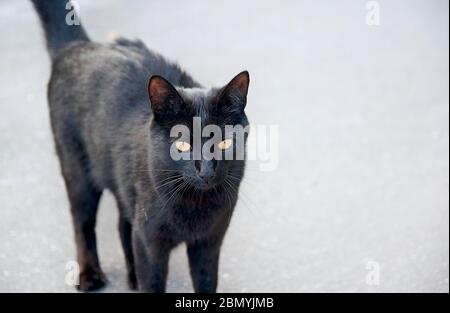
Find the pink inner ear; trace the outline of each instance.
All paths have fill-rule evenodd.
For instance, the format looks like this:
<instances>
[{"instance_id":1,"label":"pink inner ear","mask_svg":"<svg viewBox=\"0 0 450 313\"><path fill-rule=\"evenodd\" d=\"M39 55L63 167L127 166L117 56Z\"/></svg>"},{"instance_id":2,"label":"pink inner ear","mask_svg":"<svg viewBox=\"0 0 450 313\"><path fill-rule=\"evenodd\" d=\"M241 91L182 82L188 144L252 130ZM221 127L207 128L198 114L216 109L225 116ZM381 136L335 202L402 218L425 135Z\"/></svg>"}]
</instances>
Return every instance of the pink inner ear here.
<instances>
[{"instance_id":1,"label":"pink inner ear","mask_svg":"<svg viewBox=\"0 0 450 313\"><path fill-rule=\"evenodd\" d=\"M157 77L151 80L149 88L149 92L151 97L159 98L168 92L168 87L166 83L161 79Z\"/></svg>"},{"instance_id":2,"label":"pink inner ear","mask_svg":"<svg viewBox=\"0 0 450 313\"><path fill-rule=\"evenodd\" d=\"M229 84L229 88L233 89L231 90L236 90L246 95L248 91L249 81L249 75L247 71L245 71L239 74L234 78L232 80Z\"/></svg>"},{"instance_id":3,"label":"pink inner ear","mask_svg":"<svg viewBox=\"0 0 450 313\"><path fill-rule=\"evenodd\" d=\"M179 95L174 87L166 80L162 77L158 76L153 76L149 82L148 89L151 106L153 112L158 113L172 111L176 113L181 109L183 101Z\"/></svg>"}]
</instances>

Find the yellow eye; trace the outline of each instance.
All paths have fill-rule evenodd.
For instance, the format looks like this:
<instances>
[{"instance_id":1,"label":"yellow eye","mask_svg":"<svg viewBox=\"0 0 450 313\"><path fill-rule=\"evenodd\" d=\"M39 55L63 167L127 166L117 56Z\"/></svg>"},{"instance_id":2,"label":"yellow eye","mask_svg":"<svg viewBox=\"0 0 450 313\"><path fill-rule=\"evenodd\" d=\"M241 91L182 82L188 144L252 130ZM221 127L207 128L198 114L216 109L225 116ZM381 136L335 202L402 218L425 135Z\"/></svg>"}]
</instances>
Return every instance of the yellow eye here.
<instances>
[{"instance_id":1,"label":"yellow eye","mask_svg":"<svg viewBox=\"0 0 450 313\"><path fill-rule=\"evenodd\" d=\"M181 152L186 152L190 150L191 149L191 145L189 143L182 141L176 141L175 144L177 149Z\"/></svg>"},{"instance_id":2,"label":"yellow eye","mask_svg":"<svg viewBox=\"0 0 450 313\"><path fill-rule=\"evenodd\" d=\"M222 141L218 144L218 148L222 150L225 150L229 148L232 144L232 139L226 139Z\"/></svg>"}]
</instances>

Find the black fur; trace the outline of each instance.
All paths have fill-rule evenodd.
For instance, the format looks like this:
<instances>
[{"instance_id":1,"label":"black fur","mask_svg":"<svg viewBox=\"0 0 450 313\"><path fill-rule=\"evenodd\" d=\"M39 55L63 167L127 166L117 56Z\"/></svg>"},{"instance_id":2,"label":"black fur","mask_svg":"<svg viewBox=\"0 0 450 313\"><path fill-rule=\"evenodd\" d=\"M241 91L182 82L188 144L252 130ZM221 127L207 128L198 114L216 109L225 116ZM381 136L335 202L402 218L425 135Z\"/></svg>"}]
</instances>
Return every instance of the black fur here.
<instances>
[{"instance_id":1,"label":"black fur","mask_svg":"<svg viewBox=\"0 0 450 313\"><path fill-rule=\"evenodd\" d=\"M69 12L65 10L67 1L53 0L46 1L38 0L31 0L40 16L41 23L46 34L47 48L51 56L54 57L61 48L68 43L74 41L82 41L87 42L89 39L86 33L81 25L73 25L69 27L66 23L66 14Z\"/></svg>"},{"instance_id":2,"label":"black fur","mask_svg":"<svg viewBox=\"0 0 450 313\"><path fill-rule=\"evenodd\" d=\"M192 127L192 117L200 116L203 125L214 124L222 127L226 124L247 126L248 122L244 110L249 79L247 72L241 73L225 87L205 90L178 66L167 61L161 56L147 49L142 42L121 39L111 44L91 43L81 26L68 26L63 23L65 0L57 1L33 0L45 30L49 50L53 60L48 92L51 122L56 148L70 201L73 218L78 259L81 269L79 289L85 291L95 290L103 286L106 281L97 256L95 231L96 211L103 190L108 189L115 195L120 213L119 232L126 258L130 287L149 292L164 292L170 250L180 243L186 242L194 288L198 292L214 292L216 288L220 247L237 200L239 185L244 172L245 160L226 160L173 161L168 152L173 140L169 135L170 128L177 123ZM198 174L207 172L208 180Z\"/></svg>"}]
</instances>

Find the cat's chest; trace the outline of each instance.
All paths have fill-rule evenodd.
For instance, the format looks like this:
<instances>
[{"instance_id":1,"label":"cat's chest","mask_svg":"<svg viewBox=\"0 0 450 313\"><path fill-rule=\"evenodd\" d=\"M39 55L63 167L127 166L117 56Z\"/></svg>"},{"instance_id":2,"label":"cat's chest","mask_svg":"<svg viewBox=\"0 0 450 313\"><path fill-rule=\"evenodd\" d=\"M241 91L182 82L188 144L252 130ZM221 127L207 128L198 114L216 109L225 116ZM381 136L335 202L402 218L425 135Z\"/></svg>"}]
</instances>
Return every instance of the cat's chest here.
<instances>
[{"instance_id":1,"label":"cat's chest","mask_svg":"<svg viewBox=\"0 0 450 313\"><path fill-rule=\"evenodd\" d=\"M228 223L232 213L234 205L234 201L230 202L230 198L223 197L221 193L207 194L185 194L175 200L169 200L162 198L150 188L137 188L137 193L138 199L137 204L138 210L135 214L145 216L147 227L147 231L157 236L169 237L175 241L190 241L206 237L220 230ZM138 212L145 212L145 214L138 214Z\"/></svg>"},{"instance_id":2,"label":"cat's chest","mask_svg":"<svg viewBox=\"0 0 450 313\"><path fill-rule=\"evenodd\" d=\"M174 203L169 209L171 214L168 214L169 222L179 231L187 235L201 236L210 232L213 231L215 226L220 223L228 209L224 203L222 203L216 199L210 199L201 201L196 199L186 198Z\"/></svg>"}]
</instances>

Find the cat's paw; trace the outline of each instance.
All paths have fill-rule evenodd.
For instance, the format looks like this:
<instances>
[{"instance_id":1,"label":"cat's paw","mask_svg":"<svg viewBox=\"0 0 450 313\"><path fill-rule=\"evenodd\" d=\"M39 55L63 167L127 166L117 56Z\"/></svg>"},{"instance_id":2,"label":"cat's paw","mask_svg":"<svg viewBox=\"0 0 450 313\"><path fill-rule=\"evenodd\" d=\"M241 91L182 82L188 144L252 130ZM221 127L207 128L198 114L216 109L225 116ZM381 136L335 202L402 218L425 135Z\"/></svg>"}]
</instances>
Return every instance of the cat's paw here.
<instances>
[{"instance_id":1,"label":"cat's paw","mask_svg":"<svg viewBox=\"0 0 450 313\"><path fill-rule=\"evenodd\" d=\"M137 290L137 280L136 275L134 271L128 273L128 285L131 290Z\"/></svg>"},{"instance_id":2,"label":"cat's paw","mask_svg":"<svg viewBox=\"0 0 450 313\"><path fill-rule=\"evenodd\" d=\"M106 277L101 270L89 270L80 274L80 277L79 284L77 287L78 291L87 292L96 291L102 288L106 285L107 282Z\"/></svg>"}]
</instances>

